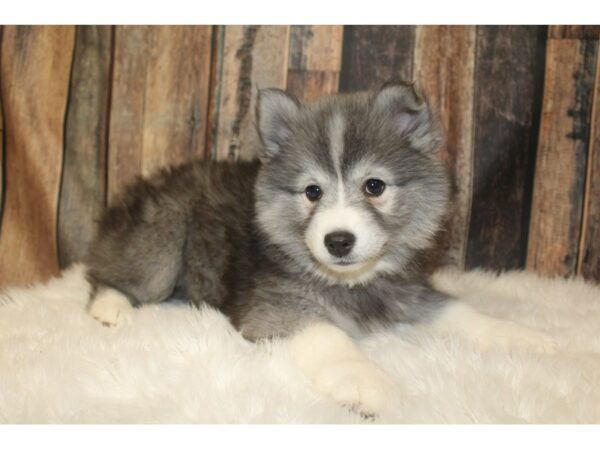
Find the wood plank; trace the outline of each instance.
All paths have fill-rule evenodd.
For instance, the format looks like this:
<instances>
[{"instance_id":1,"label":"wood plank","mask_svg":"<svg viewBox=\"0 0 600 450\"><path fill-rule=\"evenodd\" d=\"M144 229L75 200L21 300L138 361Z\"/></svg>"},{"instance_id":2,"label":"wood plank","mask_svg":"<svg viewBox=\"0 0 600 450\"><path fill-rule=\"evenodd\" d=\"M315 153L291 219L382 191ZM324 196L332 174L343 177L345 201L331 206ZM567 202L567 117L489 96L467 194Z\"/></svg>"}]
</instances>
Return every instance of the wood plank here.
<instances>
[{"instance_id":1,"label":"wood plank","mask_svg":"<svg viewBox=\"0 0 600 450\"><path fill-rule=\"evenodd\" d=\"M575 274L578 257L586 163L588 151L589 127L596 55L598 43L594 41L564 40L549 40L548 46L543 108L537 159L528 252L527 267L544 274L566 276Z\"/></svg>"},{"instance_id":2,"label":"wood plank","mask_svg":"<svg viewBox=\"0 0 600 450\"><path fill-rule=\"evenodd\" d=\"M4 146L5 142L4 135L4 123L2 107L2 97L0 91L0 233L1 235L4 197L3 198L4 190ZM0 24L0 45L2 41L2 30L3 26ZM0 57L1 59L1 52Z\"/></svg>"},{"instance_id":3,"label":"wood plank","mask_svg":"<svg viewBox=\"0 0 600 450\"><path fill-rule=\"evenodd\" d=\"M109 203L113 201L116 195L138 175L148 175L159 167L178 163L204 155L210 73L212 26L116 26L113 77L109 131L108 184Z\"/></svg>"},{"instance_id":4,"label":"wood plank","mask_svg":"<svg viewBox=\"0 0 600 450\"><path fill-rule=\"evenodd\" d=\"M67 99L75 30L73 26L4 26L3 33L0 67L1 90L5 121L6 145L6 185L3 223L0 238L0 286L11 284L23 284L45 279L59 272L56 237L56 215L63 151L63 122Z\"/></svg>"},{"instance_id":5,"label":"wood plank","mask_svg":"<svg viewBox=\"0 0 600 450\"><path fill-rule=\"evenodd\" d=\"M343 26L339 25L296 25L291 27L290 32L288 70L311 71L339 71L341 67L342 54L341 52L343 33Z\"/></svg>"},{"instance_id":6,"label":"wood plank","mask_svg":"<svg viewBox=\"0 0 600 450\"><path fill-rule=\"evenodd\" d=\"M477 31L475 70L475 118L472 213L470 218L466 260L466 268L482 266L501 270L523 267L526 253L531 191L530 181L534 165L537 134L542 96L545 51L547 28L542 26L478 26Z\"/></svg>"},{"instance_id":7,"label":"wood plank","mask_svg":"<svg viewBox=\"0 0 600 450\"><path fill-rule=\"evenodd\" d=\"M411 80L413 77L412 60L414 40L414 26L358 26L344 26L342 66L340 77L340 92L374 89L379 88L382 84L391 79Z\"/></svg>"},{"instance_id":8,"label":"wood plank","mask_svg":"<svg viewBox=\"0 0 600 450\"><path fill-rule=\"evenodd\" d=\"M301 100L312 101L323 95L337 93L339 81L339 73L341 69L342 49L343 26L303 25L291 27L287 82L287 90L292 93Z\"/></svg>"},{"instance_id":9,"label":"wood plank","mask_svg":"<svg viewBox=\"0 0 600 450\"><path fill-rule=\"evenodd\" d=\"M437 258L439 264L453 264L464 268L472 192L471 188L473 153L473 106L474 86L475 26L417 26L415 33L415 45L414 62L415 78L428 97L433 107L439 114L445 136L445 144L440 153L440 157L448 168L453 178L454 196L452 210L445 227L445 231L440 237Z\"/></svg>"},{"instance_id":10,"label":"wood plank","mask_svg":"<svg viewBox=\"0 0 600 450\"><path fill-rule=\"evenodd\" d=\"M600 282L600 49L597 49L595 76L596 76L590 125L591 123L586 181L584 206L582 224L582 234L579 249L578 274L589 280Z\"/></svg>"},{"instance_id":11,"label":"wood plank","mask_svg":"<svg viewBox=\"0 0 600 450\"><path fill-rule=\"evenodd\" d=\"M287 90L299 99L303 101L313 101L324 95L334 94L338 92L339 78L339 72L335 72L329 71L325 72L321 71L289 71L287 77Z\"/></svg>"},{"instance_id":12,"label":"wood plank","mask_svg":"<svg viewBox=\"0 0 600 450\"><path fill-rule=\"evenodd\" d=\"M77 26L65 129L65 145L63 171L59 203L58 230L59 259L61 267L65 267L73 262L80 261L93 237L96 221L105 205L106 187L107 126L110 93L111 47L111 26Z\"/></svg>"},{"instance_id":13,"label":"wood plank","mask_svg":"<svg viewBox=\"0 0 600 450\"><path fill-rule=\"evenodd\" d=\"M254 111L256 100L257 88L277 87L285 89L287 82L288 50L290 26L226 26L219 31L221 41L217 47L220 53L218 57L219 74L216 78L212 120L211 157L221 160L251 159L256 156L257 138L254 126Z\"/></svg>"},{"instance_id":14,"label":"wood plank","mask_svg":"<svg viewBox=\"0 0 600 450\"><path fill-rule=\"evenodd\" d=\"M600 39L600 25L553 25L549 27L549 38L554 39L593 39L597 40Z\"/></svg>"}]
</instances>

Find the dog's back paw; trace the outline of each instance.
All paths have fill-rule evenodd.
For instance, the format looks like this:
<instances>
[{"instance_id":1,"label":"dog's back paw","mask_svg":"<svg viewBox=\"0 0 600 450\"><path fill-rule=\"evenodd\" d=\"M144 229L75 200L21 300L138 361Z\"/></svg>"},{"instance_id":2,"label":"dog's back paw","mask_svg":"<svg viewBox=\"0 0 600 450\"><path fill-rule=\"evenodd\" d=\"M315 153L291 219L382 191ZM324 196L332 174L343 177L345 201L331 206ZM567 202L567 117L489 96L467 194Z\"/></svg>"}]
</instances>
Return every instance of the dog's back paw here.
<instances>
[{"instance_id":1,"label":"dog's back paw","mask_svg":"<svg viewBox=\"0 0 600 450\"><path fill-rule=\"evenodd\" d=\"M122 293L117 290L109 288L102 288L96 295L88 307L88 311L91 316L106 326L116 326L127 322L130 318L133 308L128 298Z\"/></svg>"}]
</instances>

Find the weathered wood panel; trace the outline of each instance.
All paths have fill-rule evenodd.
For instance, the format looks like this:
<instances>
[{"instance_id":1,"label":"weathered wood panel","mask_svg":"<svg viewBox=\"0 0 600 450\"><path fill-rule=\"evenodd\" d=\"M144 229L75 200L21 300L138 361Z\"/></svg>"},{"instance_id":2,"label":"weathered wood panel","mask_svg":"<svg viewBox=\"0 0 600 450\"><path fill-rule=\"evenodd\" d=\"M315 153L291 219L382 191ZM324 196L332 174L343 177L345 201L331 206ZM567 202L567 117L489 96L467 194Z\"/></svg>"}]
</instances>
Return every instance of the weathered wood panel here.
<instances>
[{"instance_id":1,"label":"weathered wood panel","mask_svg":"<svg viewBox=\"0 0 600 450\"><path fill-rule=\"evenodd\" d=\"M256 146L256 134L254 128L254 110L258 88L275 87L285 88L287 84L288 51L290 26L226 26L220 28L219 37L221 41L217 46L219 52L218 59L218 74L216 78L213 111L211 146L211 157L221 160L251 159L255 156Z\"/></svg>"},{"instance_id":2,"label":"weathered wood panel","mask_svg":"<svg viewBox=\"0 0 600 450\"><path fill-rule=\"evenodd\" d=\"M1 234L2 224L3 201L4 177L4 122L2 108L2 101L1 90L0 92L0 232ZM3 26L0 24L0 47L1 47L2 37L2 30ZM1 57L1 48L0 49L0 59Z\"/></svg>"},{"instance_id":3,"label":"weathered wood panel","mask_svg":"<svg viewBox=\"0 0 600 450\"><path fill-rule=\"evenodd\" d=\"M196 156L200 157L204 155L211 54L211 38L212 28L208 26L117 26L115 35L108 160L109 170L108 182L109 204L118 192L138 175L147 175L159 167L182 162Z\"/></svg>"},{"instance_id":4,"label":"weathered wood panel","mask_svg":"<svg viewBox=\"0 0 600 450\"><path fill-rule=\"evenodd\" d=\"M3 201L4 199L3 195L4 185L4 122L2 108L1 95L0 98L0 232L1 234L2 224ZM0 35L1 37L1 30Z\"/></svg>"},{"instance_id":5,"label":"weathered wood panel","mask_svg":"<svg viewBox=\"0 0 600 450\"><path fill-rule=\"evenodd\" d=\"M527 267L544 274L565 276L575 274L578 257L584 186L589 139L589 124L597 47L597 41L563 40L549 40L548 46L543 108L535 175L535 182L529 240Z\"/></svg>"},{"instance_id":6,"label":"weathered wood panel","mask_svg":"<svg viewBox=\"0 0 600 450\"><path fill-rule=\"evenodd\" d=\"M2 216L3 210L4 192L4 123L2 107L2 100L1 89L0 91L0 235L2 228ZM0 59L1 57L1 47L3 26L0 24Z\"/></svg>"},{"instance_id":7,"label":"weathered wood panel","mask_svg":"<svg viewBox=\"0 0 600 450\"><path fill-rule=\"evenodd\" d=\"M65 141L63 171L59 203L58 229L59 260L62 268L81 259L93 237L95 221L99 216L105 204L106 190L107 128L110 90L111 50L111 26L78 26L76 32L76 37L65 126Z\"/></svg>"},{"instance_id":8,"label":"weathered wood panel","mask_svg":"<svg viewBox=\"0 0 600 450\"><path fill-rule=\"evenodd\" d=\"M10 284L23 284L47 278L59 272L56 235L56 208L58 197L62 161L63 139L63 121L67 100L70 71L74 40L74 27L68 26L27 27L23 26L5 26L3 30L0 69L0 76L6 138L6 179L5 204L0 242L0 286Z\"/></svg>"},{"instance_id":9,"label":"weathered wood panel","mask_svg":"<svg viewBox=\"0 0 600 450\"><path fill-rule=\"evenodd\" d=\"M440 236L441 250L439 256L442 263L448 263L463 267L465 260L468 226L471 203L471 187L473 152L473 108L475 41L475 26L417 26L415 34L414 78L427 95L435 110L439 112L445 139L445 144L440 155L452 175L454 183L454 197L450 215L444 233Z\"/></svg>"},{"instance_id":10,"label":"weathered wood panel","mask_svg":"<svg viewBox=\"0 0 600 450\"><path fill-rule=\"evenodd\" d=\"M477 30L475 70L475 114L473 194L466 259L466 268L481 266L497 269L507 269L523 267L525 259L531 190L529 182L533 168L543 84L544 60L547 28L539 26L479 26Z\"/></svg>"},{"instance_id":11,"label":"weathered wood panel","mask_svg":"<svg viewBox=\"0 0 600 450\"><path fill-rule=\"evenodd\" d=\"M306 25L308 26L291 26L287 82L287 89L301 100L311 101L323 95L330 94L337 92L341 67L343 26Z\"/></svg>"},{"instance_id":12,"label":"weathered wood panel","mask_svg":"<svg viewBox=\"0 0 600 450\"><path fill-rule=\"evenodd\" d=\"M592 114L590 120L590 146L588 152L588 158L583 216L582 223L582 233L579 251L578 273L587 279L600 281L600 49L596 49L595 85L593 99Z\"/></svg>"},{"instance_id":13,"label":"weathered wood panel","mask_svg":"<svg viewBox=\"0 0 600 450\"><path fill-rule=\"evenodd\" d=\"M345 92L378 88L387 81L394 79L411 80L413 76L412 61L414 41L414 26L359 26L344 26L342 68L340 76L340 91Z\"/></svg>"},{"instance_id":14,"label":"weathered wood panel","mask_svg":"<svg viewBox=\"0 0 600 450\"><path fill-rule=\"evenodd\" d=\"M549 37L553 39L600 39L600 25L553 25L549 27Z\"/></svg>"},{"instance_id":15,"label":"weathered wood panel","mask_svg":"<svg viewBox=\"0 0 600 450\"><path fill-rule=\"evenodd\" d=\"M338 92L339 80L339 72L305 71L297 71L289 70L287 77L287 90L301 100L306 101L313 101L324 95L334 94Z\"/></svg>"}]
</instances>

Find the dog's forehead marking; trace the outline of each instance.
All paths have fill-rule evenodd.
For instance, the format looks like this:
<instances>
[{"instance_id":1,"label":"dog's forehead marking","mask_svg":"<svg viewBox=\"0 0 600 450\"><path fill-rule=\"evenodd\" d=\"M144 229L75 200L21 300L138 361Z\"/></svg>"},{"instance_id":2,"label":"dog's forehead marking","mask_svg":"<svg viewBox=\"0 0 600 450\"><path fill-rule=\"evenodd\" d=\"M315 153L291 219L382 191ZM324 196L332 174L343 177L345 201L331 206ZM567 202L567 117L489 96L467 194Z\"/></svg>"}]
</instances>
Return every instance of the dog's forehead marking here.
<instances>
[{"instance_id":1,"label":"dog's forehead marking","mask_svg":"<svg viewBox=\"0 0 600 450\"><path fill-rule=\"evenodd\" d=\"M339 110L333 113L328 125L329 145L330 153L337 178L337 183L338 189L337 196L338 204L344 204L344 186L342 172L342 162L344 150L345 119Z\"/></svg>"},{"instance_id":2,"label":"dog's forehead marking","mask_svg":"<svg viewBox=\"0 0 600 450\"><path fill-rule=\"evenodd\" d=\"M337 176L341 178L342 157L343 159L344 145L345 121L341 111L336 111L332 116L329 122L329 127L328 131L329 137L329 145L331 157Z\"/></svg>"}]
</instances>

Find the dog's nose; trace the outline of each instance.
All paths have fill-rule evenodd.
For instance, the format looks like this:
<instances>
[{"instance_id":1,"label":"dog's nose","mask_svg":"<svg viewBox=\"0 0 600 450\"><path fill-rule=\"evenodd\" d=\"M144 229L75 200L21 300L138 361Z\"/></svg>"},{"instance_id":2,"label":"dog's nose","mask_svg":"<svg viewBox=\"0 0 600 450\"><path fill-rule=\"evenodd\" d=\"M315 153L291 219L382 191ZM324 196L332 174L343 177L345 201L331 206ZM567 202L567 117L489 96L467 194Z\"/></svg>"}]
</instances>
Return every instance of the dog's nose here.
<instances>
[{"instance_id":1,"label":"dog's nose","mask_svg":"<svg viewBox=\"0 0 600 450\"><path fill-rule=\"evenodd\" d=\"M351 233L344 231L336 231L326 235L324 239L325 246L330 254L337 257L342 257L348 255L352 249L356 240L355 236Z\"/></svg>"}]
</instances>

